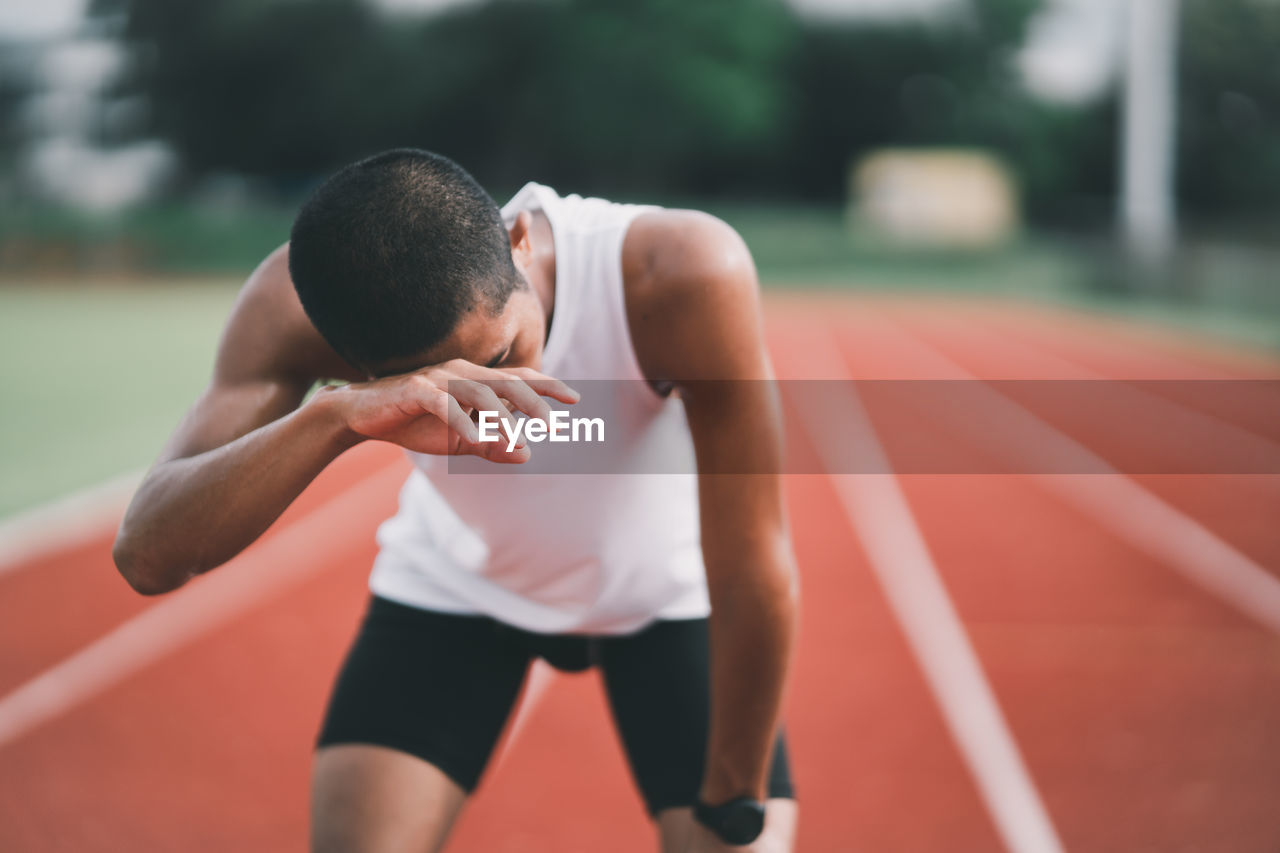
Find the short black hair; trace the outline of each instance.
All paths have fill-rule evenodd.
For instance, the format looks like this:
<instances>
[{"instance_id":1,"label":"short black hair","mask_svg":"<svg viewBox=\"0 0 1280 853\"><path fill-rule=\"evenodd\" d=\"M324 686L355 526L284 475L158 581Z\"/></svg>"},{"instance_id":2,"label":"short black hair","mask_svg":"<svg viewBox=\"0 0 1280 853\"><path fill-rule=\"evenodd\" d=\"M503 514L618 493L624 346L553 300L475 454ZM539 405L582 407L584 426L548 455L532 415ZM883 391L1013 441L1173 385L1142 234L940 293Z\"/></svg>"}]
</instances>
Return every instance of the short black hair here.
<instances>
[{"instance_id":1,"label":"short black hair","mask_svg":"<svg viewBox=\"0 0 1280 853\"><path fill-rule=\"evenodd\" d=\"M289 259L290 274L306 314L324 338L347 362L364 371L391 360L417 356L449 337L460 318L480 303L495 316L500 313L512 291L524 283L512 261L509 237L496 203L468 172L447 157L419 149L404 148L387 151L345 167L324 182L303 205L292 226Z\"/></svg>"}]
</instances>

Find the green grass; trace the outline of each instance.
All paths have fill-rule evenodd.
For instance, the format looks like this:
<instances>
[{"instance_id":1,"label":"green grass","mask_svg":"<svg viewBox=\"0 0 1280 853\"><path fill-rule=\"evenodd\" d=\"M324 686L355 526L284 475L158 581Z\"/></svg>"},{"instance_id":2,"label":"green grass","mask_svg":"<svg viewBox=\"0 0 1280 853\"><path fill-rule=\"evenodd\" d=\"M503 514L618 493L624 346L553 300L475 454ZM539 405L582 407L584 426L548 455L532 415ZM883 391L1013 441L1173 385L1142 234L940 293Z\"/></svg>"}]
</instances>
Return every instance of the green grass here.
<instances>
[{"instance_id":1,"label":"green grass","mask_svg":"<svg viewBox=\"0 0 1280 853\"><path fill-rule=\"evenodd\" d=\"M884 242L864 232L851 232L839 210L810 208L783 210L773 208L731 207L712 211L734 225L751 247L763 282L768 287L933 291L980 294L1058 304L1077 309L1122 316L1137 322L1164 326L1235 344L1280 351L1280 292L1267 256L1245 250L1193 251L1189 268L1174 269L1163 291L1129 286L1115 253L1098 244L1074 243L1026 235L997 250L979 251L910 248Z\"/></svg>"},{"instance_id":2,"label":"green grass","mask_svg":"<svg viewBox=\"0 0 1280 853\"><path fill-rule=\"evenodd\" d=\"M294 211L291 207L259 205L218 208L171 202L133 209L119 214L99 214L87 211L38 206L0 207L0 262L10 270L76 274L105 271L126 274L144 270L150 273L185 273L237 275L251 268L269 252L287 240Z\"/></svg>"},{"instance_id":3,"label":"green grass","mask_svg":"<svg viewBox=\"0 0 1280 853\"><path fill-rule=\"evenodd\" d=\"M10 282L0 290L0 517L150 463L185 410L207 381L219 331L238 288L239 279L219 282L133 285L82 285Z\"/></svg>"},{"instance_id":4,"label":"green grass","mask_svg":"<svg viewBox=\"0 0 1280 853\"><path fill-rule=\"evenodd\" d=\"M1018 238L997 249L927 248L895 245L863 230L850 230L840 210L831 208L774 209L751 207L731 207L712 210L737 229L752 250L762 282L773 287L877 288L1024 293L1033 294L1083 287L1089 268L1062 248L1039 239Z\"/></svg>"},{"instance_id":5,"label":"green grass","mask_svg":"<svg viewBox=\"0 0 1280 853\"><path fill-rule=\"evenodd\" d=\"M106 271L118 274L243 274L288 237L293 207L256 204L219 209L176 203L139 208L112 216L48 207L13 207L0 209L0 263L11 270L60 271L73 275ZM999 252L902 249L867 236L851 237L840 208L804 206L787 207L734 204L709 208L740 230L752 250L764 282L777 286L865 286L932 287L941 276L949 287L989 288L1003 284L1044 287L1046 277L1056 280L1076 272L1062 254L1031 241L1020 241Z\"/></svg>"}]
</instances>

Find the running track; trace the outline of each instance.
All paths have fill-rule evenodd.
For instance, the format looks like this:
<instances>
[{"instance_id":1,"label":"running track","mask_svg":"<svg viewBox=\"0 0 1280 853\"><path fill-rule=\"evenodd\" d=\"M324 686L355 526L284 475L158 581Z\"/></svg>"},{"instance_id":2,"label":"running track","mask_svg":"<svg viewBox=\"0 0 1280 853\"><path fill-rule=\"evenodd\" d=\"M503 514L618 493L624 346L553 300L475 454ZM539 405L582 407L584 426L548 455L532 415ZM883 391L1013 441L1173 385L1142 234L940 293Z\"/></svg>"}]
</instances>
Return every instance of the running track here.
<instances>
[{"instance_id":1,"label":"running track","mask_svg":"<svg viewBox=\"0 0 1280 853\"><path fill-rule=\"evenodd\" d=\"M789 477L789 499L804 592L804 624L787 713L802 804L800 851L1214 851L1275 853L1280 840L1280 476L803 476ZM391 511L406 465L392 448L366 445L336 462L259 544L229 566L171 596L152 600L133 596L111 567L108 530L0 568L0 851L292 851L304 849L310 745L332 676L363 608L375 525ZM1280 359L1225 349L1095 316L978 300L777 297L768 304L771 344L780 377L886 379L1278 378ZM593 674L551 677L531 691L498 764L461 820L451 852L652 851L653 835L634 796ZM1280 418L1241 409L1194 419L1202 440L1251 441L1280 454ZM1097 453L1134 436L1081 434L1067 412L1027 414L1026 428L1046 440L1075 442ZM868 417L855 397L847 402L851 439L893 451L893 414ZM789 440L821 461L806 414L791 410ZM1188 416L1186 400L1151 400L1172 418Z\"/></svg>"}]
</instances>

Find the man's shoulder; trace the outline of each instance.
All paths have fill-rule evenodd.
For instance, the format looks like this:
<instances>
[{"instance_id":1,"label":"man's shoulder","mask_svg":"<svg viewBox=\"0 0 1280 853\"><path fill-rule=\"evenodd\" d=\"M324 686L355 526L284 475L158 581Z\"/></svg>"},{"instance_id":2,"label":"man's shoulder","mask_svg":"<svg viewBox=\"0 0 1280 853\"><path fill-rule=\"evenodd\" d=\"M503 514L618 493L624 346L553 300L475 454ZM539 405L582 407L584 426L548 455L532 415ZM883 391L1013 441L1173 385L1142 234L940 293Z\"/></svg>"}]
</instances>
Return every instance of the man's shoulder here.
<instances>
[{"instance_id":1,"label":"man's shoulder","mask_svg":"<svg viewBox=\"0 0 1280 853\"><path fill-rule=\"evenodd\" d=\"M737 318L750 319L755 314L739 310L745 305L755 306L758 298L758 282L751 252L735 229L717 217L702 211L664 208L642 213L632 222L623 245L622 262L627 315L637 355L649 378L666 375L711 345L714 336L703 334L711 326L736 325Z\"/></svg>"},{"instance_id":2,"label":"man's shoulder","mask_svg":"<svg viewBox=\"0 0 1280 853\"><path fill-rule=\"evenodd\" d=\"M741 295L742 290L756 290L756 274L750 251L736 230L722 220L706 212L686 209L658 208L641 214L632 222L623 244L622 265L628 306L654 311L687 307L706 300Z\"/></svg>"}]
</instances>

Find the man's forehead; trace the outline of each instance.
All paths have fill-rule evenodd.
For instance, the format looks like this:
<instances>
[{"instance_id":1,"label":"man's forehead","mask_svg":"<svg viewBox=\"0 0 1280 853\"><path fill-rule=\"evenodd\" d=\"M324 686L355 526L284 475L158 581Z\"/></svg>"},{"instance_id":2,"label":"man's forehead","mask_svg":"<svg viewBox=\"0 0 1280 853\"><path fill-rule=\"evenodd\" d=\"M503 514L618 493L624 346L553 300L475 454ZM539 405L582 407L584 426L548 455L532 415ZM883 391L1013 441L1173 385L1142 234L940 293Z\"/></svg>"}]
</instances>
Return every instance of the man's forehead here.
<instances>
[{"instance_id":1,"label":"man's forehead","mask_svg":"<svg viewBox=\"0 0 1280 853\"><path fill-rule=\"evenodd\" d=\"M496 315L482 307L476 307L462 317L448 338L431 351L431 355L439 356L437 362L455 358L463 358L483 365L506 348L514 321L508 310Z\"/></svg>"}]
</instances>

